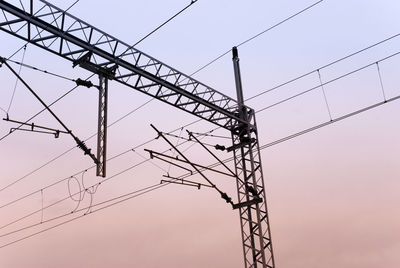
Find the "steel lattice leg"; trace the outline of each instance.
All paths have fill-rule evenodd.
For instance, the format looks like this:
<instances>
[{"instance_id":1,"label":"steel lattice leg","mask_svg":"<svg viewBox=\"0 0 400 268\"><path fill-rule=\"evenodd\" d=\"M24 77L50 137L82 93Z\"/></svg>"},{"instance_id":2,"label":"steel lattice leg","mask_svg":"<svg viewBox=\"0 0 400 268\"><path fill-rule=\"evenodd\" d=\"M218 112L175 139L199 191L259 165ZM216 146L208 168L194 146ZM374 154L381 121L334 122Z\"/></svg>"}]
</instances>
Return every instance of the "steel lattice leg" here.
<instances>
[{"instance_id":1,"label":"steel lattice leg","mask_svg":"<svg viewBox=\"0 0 400 268\"><path fill-rule=\"evenodd\" d=\"M239 203L248 202L258 197L263 199L261 202L248 205L248 206L239 208L242 237L244 255L245 267L275 267L272 247L270 230L265 191L258 140L256 130L252 131L246 129L238 133L232 133L233 144L242 144L242 146L234 150L235 167L237 176L242 180L237 180L238 197Z\"/></svg>"},{"instance_id":2,"label":"steel lattice leg","mask_svg":"<svg viewBox=\"0 0 400 268\"><path fill-rule=\"evenodd\" d=\"M106 176L106 155L107 133L107 120L108 98L108 80L104 75L99 75L99 95L98 118L98 124L97 147L97 156L98 162L96 171L96 175L104 177Z\"/></svg>"}]
</instances>

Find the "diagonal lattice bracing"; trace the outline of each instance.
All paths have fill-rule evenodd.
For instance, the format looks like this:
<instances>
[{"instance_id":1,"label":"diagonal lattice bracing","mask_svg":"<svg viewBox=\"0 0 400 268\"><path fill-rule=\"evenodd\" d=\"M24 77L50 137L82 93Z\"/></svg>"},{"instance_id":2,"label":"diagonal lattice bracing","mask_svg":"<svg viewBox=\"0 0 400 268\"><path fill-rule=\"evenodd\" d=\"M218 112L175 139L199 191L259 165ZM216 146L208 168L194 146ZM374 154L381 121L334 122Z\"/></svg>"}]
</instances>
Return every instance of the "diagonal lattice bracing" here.
<instances>
[{"instance_id":1,"label":"diagonal lattice bracing","mask_svg":"<svg viewBox=\"0 0 400 268\"><path fill-rule=\"evenodd\" d=\"M190 77L161 62L81 20L45 1L34 0L25 2L23 7L19 5L13 5L5 1L0 1L0 29L69 60L75 63L90 52L89 62L104 69L118 66L116 73L113 79L163 101L227 129L232 129L237 123L243 121L236 115L237 101Z\"/></svg>"}]
</instances>

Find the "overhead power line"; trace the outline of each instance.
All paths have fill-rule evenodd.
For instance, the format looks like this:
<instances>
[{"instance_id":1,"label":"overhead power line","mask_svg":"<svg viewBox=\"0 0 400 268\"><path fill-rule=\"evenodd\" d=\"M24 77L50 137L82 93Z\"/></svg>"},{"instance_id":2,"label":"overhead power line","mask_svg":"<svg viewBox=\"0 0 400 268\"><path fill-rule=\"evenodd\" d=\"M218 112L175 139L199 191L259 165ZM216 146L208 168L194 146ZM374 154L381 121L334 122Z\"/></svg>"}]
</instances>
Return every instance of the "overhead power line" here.
<instances>
[{"instance_id":1,"label":"overhead power line","mask_svg":"<svg viewBox=\"0 0 400 268\"><path fill-rule=\"evenodd\" d=\"M256 95L246 100L249 100L260 96L277 88L292 82L308 75L322 69L344 60L355 55L384 43L397 37L400 35L399 33L369 46L348 55L325 65L317 69L312 71L293 79L286 82L269 90ZM377 63L378 62L384 61L395 56L400 53L398 52L386 57L381 59L373 63L369 64L340 76L324 83L311 88L300 93L258 110L257 112L262 112L260 111L266 110L283 103L307 93L313 90L318 89L321 85L324 86L356 72L360 71ZM17 182L23 179L44 167L53 162L74 149L75 147L69 149L60 155L56 157L29 173L10 185L8 185L4 188L0 189L0 191L11 186ZM130 113L117 120L112 124L110 126L118 122L130 114ZM87 139L85 141L95 136L95 133ZM150 99L147 103L143 104L144 105L148 103L154 99Z\"/></svg>"},{"instance_id":2,"label":"overhead power line","mask_svg":"<svg viewBox=\"0 0 400 268\"><path fill-rule=\"evenodd\" d=\"M91 213L85 213L68 220L49 227L34 233L12 241L7 243L0 246L0 249L11 245L24 240L53 229L59 227L68 223L79 219L85 216L101 211L105 209L121 203L125 202L129 200L151 192L164 187L170 184L169 182L161 184L155 184L117 197L112 198L108 200L95 204L91 206L92 208L98 206L105 204L106 205L97 209L89 211ZM48 222L62 218L63 218L71 215L75 213L69 213L44 221ZM37 226L38 224L26 227L23 230ZM81 209L78 211L82 211L89 208L89 206Z\"/></svg>"},{"instance_id":3,"label":"overhead power line","mask_svg":"<svg viewBox=\"0 0 400 268\"><path fill-rule=\"evenodd\" d=\"M400 32L396 34L391 36L359 50L349 54L343 57L333 61L318 68L311 71L305 73L301 75L287 81L271 88L264 90L257 94L253 96L246 99L245 101L248 101L275 90L289 84L298 80L314 73L322 70L335 64L345 60L354 56L361 53L371 49L377 46L387 42L396 38L400 36Z\"/></svg>"},{"instance_id":4,"label":"overhead power line","mask_svg":"<svg viewBox=\"0 0 400 268\"><path fill-rule=\"evenodd\" d=\"M93 165L83 170L76 172L69 176L63 178L45 186L40 189L31 192L23 196L4 204L0 206L0 209L8 206L22 200L27 198L42 191L54 186L82 173L94 168L97 166ZM124 155L148 144L157 139L154 138L137 145L107 159L107 161L111 161ZM137 167L151 159L144 159L146 160L132 166L127 169L117 173L110 177L101 181L102 183L120 175L131 169ZM35 169L35 170L22 177L17 180L0 189L0 192L8 188L32 174L39 169ZM182 128L185 128L195 123L201 121L200 120L184 125L183 127L177 128L167 133L172 133ZM190 141L191 140L186 140L177 144L178 147ZM70 150L74 149L76 147L72 147ZM59 156L55 158L62 157ZM167 152L167 150L163 152ZM95 185L89 186L91 187ZM36 213L39 211L35 212Z\"/></svg>"},{"instance_id":5,"label":"overhead power line","mask_svg":"<svg viewBox=\"0 0 400 268\"><path fill-rule=\"evenodd\" d=\"M17 72L7 63L5 59L1 58L0 57L0 62L3 62L9 69L24 85L35 97L45 108L56 120L74 140L77 144L78 147L84 151L85 155L89 155L93 161L97 164L98 160L91 151L86 145L83 141L82 141L74 134L72 132L65 124L52 110L38 95L28 84L25 80L23 80ZM25 123L20 124L24 126Z\"/></svg>"},{"instance_id":6,"label":"overhead power line","mask_svg":"<svg viewBox=\"0 0 400 268\"><path fill-rule=\"evenodd\" d=\"M12 95L7 109L6 114L9 114L9 112L11 108L12 104L14 100L15 95L19 80L20 79L16 78ZM21 62L23 63L25 58L26 48L26 46L25 45L23 52L23 54ZM22 65L20 65L20 67L18 71L18 75L20 75L22 67Z\"/></svg>"},{"instance_id":7,"label":"overhead power line","mask_svg":"<svg viewBox=\"0 0 400 268\"><path fill-rule=\"evenodd\" d=\"M326 82L310 88L299 93L291 96L282 100L265 107L258 110L257 109L257 113L258 113L276 106L286 102L294 99L319 88L327 85L344 78L348 76L361 71L369 67L376 65L376 64L387 60L396 56L400 54L400 51L397 52L390 55L368 64L356 69L339 76L330 80Z\"/></svg>"},{"instance_id":8,"label":"overhead power line","mask_svg":"<svg viewBox=\"0 0 400 268\"><path fill-rule=\"evenodd\" d=\"M59 74L36 67L32 65L27 64L22 61L20 62L14 60L6 59L6 61L8 61L18 65L21 67L29 68L30 69L50 75L56 77L73 82L76 82L76 80Z\"/></svg>"},{"instance_id":9,"label":"overhead power line","mask_svg":"<svg viewBox=\"0 0 400 268\"><path fill-rule=\"evenodd\" d=\"M4 187L0 189L0 192L8 188L46 166L53 162L72 151L77 146L74 146L57 156L20 178ZM166 21L148 34L132 46L133 47L141 42L179 15L196 2L199 0L192 0L190 4L185 7ZM133 110L129 112L106 127L110 127L115 124L124 119L130 115L134 112L148 104L154 100L153 98ZM23 66L46 73L62 78L75 82L77 80L72 79L53 73L25 64ZM44 109L39 112L24 122L27 123L32 120L46 109ZM22 64L18 62L10 60L20 49L19 48L13 55L8 58L8 60L17 64ZM92 135L83 141L84 142L96 136L97 132ZM50 107L64 97L64 95L58 99L53 103L48 106ZM75 5L79 0L77 0L65 11L67 11ZM4 136L0 138L0 142L1 141L12 133L9 133ZM66 93L68 94L73 91L76 87L75 87ZM4 111L7 115L7 111L6 111L0 107L0 109ZM87 80L91 78L94 74L86 79ZM194 123L198 122L200 120L196 120ZM35 14L41 10L41 9L35 13ZM23 126L21 125L17 129Z\"/></svg>"},{"instance_id":10,"label":"overhead power line","mask_svg":"<svg viewBox=\"0 0 400 268\"><path fill-rule=\"evenodd\" d=\"M146 35L138 41L133 45L126 50L128 50L133 48L150 36L168 23L172 20L178 16L191 6L199 0L191 0L191 2L186 6L174 15L157 27L152 31Z\"/></svg>"},{"instance_id":11,"label":"overhead power line","mask_svg":"<svg viewBox=\"0 0 400 268\"><path fill-rule=\"evenodd\" d=\"M302 92L270 105L266 107L262 108L257 111L258 113L265 110L269 109L283 103L293 99L313 90L317 89L322 86L324 86L352 74L358 72L375 64L378 62L381 62L391 58L399 54L400 52L397 52L379 60L347 73L341 76L335 78L320 85L318 85ZM314 72L332 65L343 60L360 53L399 36L400 34L397 34L376 43L365 48L350 54L340 59L336 60L317 69L313 71L291 80L281 85L283 85L294 81ZM10 184L0 190L0 192L5 189L8 188L18 182L31 175L35 172L46 166L51 163L73 150L76 147L72 147L58 156L52 159L41 166ZM131 112L114 122L110 126L118 122L130 114ZM250 98L254 98L260 96L265 93L262 93L257 95ZM85 141L95 136L97 134L94 134L87 139ZM269 90L270 91L279 87L281 87L277 86ZM144 105L148 103L154 99L150 99L147 103L143 104ZM199 121L199 120L192 122L194 123ZM180 129L178 127L175 131Z\"/></svg>"},{"instance_id":12,"label":"overhead power line","mask_svg":"<svg viewBox=\"0 0 400 268\"><path fill-rule=\"evenodd\" d=\"M325 122L314 126L295 133L267 144L260 146L260 150L262 150L281 143L292 139L305 134L316 130L332 124L365 112L380 106L387 103L400 99L400 95L398 95L394 97L374 104L361 109L355 111L336 118Z\"/></svg>"},{"instance_id":13,"label":"overhead power line","mask_svg":"<svg viewBox=\"0 0 400 268\"><path fill-rule=\"evenodd\" d=\"M355 111L334 119L317 125L295 133L286 137L280 139L260 146L260 150L262 150L305 134L337 122L341 121L345 119L359 114L375 108L387 103L400 99L400 94L394 97L374 104ZM35 233L14 241L1 246L0 248L2 248L15 243L26 239L45 231L50 230L67 223L71 221L69 220L64 222ZM211 165L207 166L207 168L213 168L217 166L221 165L221 163L226 163L232 161L234 157L230 157L220 162L215 163ZM132 169L137 164L117 173L108 179L118 176ZM187 173L175 179L181 179L186 178L193 175L198 172L193 172L191 173ZM104 208L123 202L134 197L127 197L127 198L114 203L114 204L104 207ZM80 218L87 214L81 215L71 220L73 220ZM158 185L157 189L167 184ZM39 210L31 214L27 216L29 216L39 212ZM122 196L130 195L132 193L129 193ZM145 188L153 187L156 185L153 185ZM32 226L36 226L40 224L36 224ZM72 213L68 213L69 216ZM11 232L15 234L15 231ZM56 203L61 202L60 200ZM115 200L116 198L111 199ZM25 217L21 219L25 219ZM27 228L23 228L24 230ZM69 197L65 198L68 199ZM202 169L199 170L202 171ZM55 218L61 218L60 217Z\"/></svg>"},{"instance_id":14,"label":"overhead power line","mask_svg":"<svg viewBox=\"0 0 400 268\"><path fill-rule=\"evenodd\" d=\"M64 98L72 92L77 88L78 88L78 85L76 85L65 93L49 104L46 106L51 107L62 99ZM46 111L46 108L44 108L32 116L28 119L24 121L24 124L25 124L32 120L39 115L45 111ZM4 140L6 138L14 132L9 132L0 138L0 141ZM93 74L89 76L85 81L89 79L95 75ZM16 128L18 129L22 127L24 125L22 124L21 124Z\"/></svg>"},{"instance_id":15,"label":"overhead power line","mask_svg":"<svg viewBox=\"0 0 400 268\"><path fill-rule=\"evenodd\" d=\"M323 0L316 2L313 4L294 14L272 26L250 38L240 43L238 46L242 45L269 31L287 21L297 16L318 4L322 2ZM31 172L12 183L1 189L0 188L0 192L5 189L11 186L27 177L63 156L72 151L75 147L71 148L42 165ZM193 1L187 6L168 20L160 26L166 25L165 24L175 17L180 14L198 0ZM199 72L217 60L217 59L223 56L221 56L207 64L199 69L190 75L193 75ZM26 123L30 121L46 109L44 109L27 120L24 122ZM0 142L1 141L12 133L9 133L4 136L0 138ZM56 102L60 99L64 97L64 95L57 100L53 103L48 106L50 107ZM161 27L157 27L154 31L151 32L148 36L160 28ZM75 87L66 94L68 94L73 91L77 87ZM155 99L150 99L145 105L150 102ZM119 121L126 117L127 115L118 120L115 123ZM69 9L78 2L77 0ZM93 75L86 79L86 80L90 79ZM192 123L198 122L200 120L197 120ZM225 56L230 50L224 54ZM95 134L89 138L97 135ZM13 54L16 54L18 51L17 52ZM12 56L8 58L11 58L13 55Z\"/></svg>"},{"instance_id":16,"label":"overhead power line","mask_svg":"<svg viewBox=\"0 0 400 268\"><path fill-rule=\"evenodd\" d=\"M378 102L374 104L358 110L347 114L337 118L312 127L267 144L260 146L260 150L262 150L305 134L316 130L334 123L341 121L345 119L362 113L383 105L394 101L400 99L400 95L398 95L385 101ZM159 184L152 185L137 191L132 192L92 205L92 207L107 203L111 201L119 200L115 202L95 210L91 211L90 214L121 203L129 200L141 195L151 192L164 186L169 185L168 181L167 183ZM85 216L89 214L83 214L66 221L65 221L44 229L34 233L12 241L6 244L0 246L0 249L16 243L27 239L42 233L61 226L68 223L76 220ZM39 223L17 230L16 230L6 234L0 235L0 237L40 225L40 223ZM50 221L71 215L71 212L54 218L47 221ZM184 178L194 175L197 172L193 172L192 174L183 175L177 178L178 180ZM208 168L212 168L221 164L222 163L215 163L213 164L206 167ZM221 161L223 163L233 161L233 157ZM79 210L82 211L88 208L88 206ZM117 200L121 198L125 199Z\"/></svg>"},{"instance_id":17,"label":"overhead power line","mask_svg":"<svg viewBox=\"0 0 400 268\"><path fill-rule=\"evenodd\" d=\"M292 19L305 12L315 6L323 2L325 0L321 0L312 4L301 10L286 18L271 26L266 29L247 39L239 43L236 47L239 47L253 40L275 28ZM198 73L231 52L231 49L230 49L218 56L189 75L192 76Z\"/></svg>"},{"instance_id":18,"label":"overhead power line","mask_svg":"<svg viewBox=\"0 0 400 268\"><path fill-rule=\"evenodd\" d=\"M377 102L374 104L346 114L339 117L335 118L302 130L287 136L265 144L260 146L260 150L263 150L273 146L295 138L322 128L341 121L343 120L357 115L368 111L388 103L390 103L400 99L400 94L389 99ZM183 179L192 176L196 174L196 172L191 173L186 173L176 178ZM205 167L209 168L214 168L220 165L222 163L216 162L212 164ZM223 160L222 162L225 163L231 162L235 158L231 157ZM204 172L204 169L199 170Z\"/></svg>"},{"instance_id":19,"label":"overhead power line","mask_svg":"<svg viewBox=\"0 0 400 268\"><path fill-rule=\"evenodd\" d=\"M111 176L99 182L87 187L83 183L83 177L82 180L82 188L73 194L69 192L69 195L50 204L44 207L43 206L39 209L31 212L6 224L0 226L0 229L3 229L39 213L43 213L46 210L50 208L67 200L71 199L75 201L74 196L83 194L92 188L96 188L108 181L109 181L133 169L138 167L143 164L150 161L151 163L151 159L145 158L144 160L118 172ZM82 175L90 169L85 170L74 174L63 179L53 183L45 187L12 201L1 206L0 209L15 203L24 199L37 193L41 193L43 196L43 191L47 189L64 181L74 178L79 175ZM176 147L179 147L188 142L189 141L185 141L177 144ZM134 148L129 150L129 152L135 152ZM168 149L163 152L164 153L168 151ZM69 187L69 182L68 185L68 190L70 190ZM120 154L116 156L123 155Z\"/></svg>"}]
</instances>

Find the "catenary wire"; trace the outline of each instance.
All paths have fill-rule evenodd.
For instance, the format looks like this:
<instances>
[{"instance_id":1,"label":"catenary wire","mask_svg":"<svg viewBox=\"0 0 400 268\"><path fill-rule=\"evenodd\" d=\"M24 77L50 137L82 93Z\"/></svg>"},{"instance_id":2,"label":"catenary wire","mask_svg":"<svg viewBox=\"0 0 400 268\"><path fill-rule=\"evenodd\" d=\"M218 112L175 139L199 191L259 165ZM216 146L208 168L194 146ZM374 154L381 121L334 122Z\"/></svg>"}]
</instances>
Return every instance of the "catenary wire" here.
<instances>
[{"instance_id":1,"label":"catenary wire","mask_svg":"<svg viewBox=\"0 0 400 268\"><path fill-rule=\"evenodd\" d=\"M259 112L266 110L283 103L300 96L318 88L322 85L323 86L338 80L344 77L354 73L362 70L372 65L377 63L391 58L399 54L400 52L398 52L379 60L376 62L369 64L338 77L326 82L322 84L309 89L285 99L256 111ZM53 159L55 160L62 156L57 157ZM73 149L73 148L67 151L68 152ZM4 189L0 189L0 191L2 190Z\"/></svg>"},{"instance_id":2,"label":"catenary wire","mask_svg":"<svg viewBox=\"0 0 400 268\"><path fill-rule=\"evenodd\" d=\"M333 120L333 122L328 122L328 123L332 123L335 122L336 120L339 120L339 118L338 119ZM384 103L381 103L377 105L380 105ZM371 108L368 108L368 109L371 109ZM342 119L340 119L341 121ZM348 118L346 117L346 118ZM354 115L354 114L353 115ZM351 115L352 116L352 115ZM344 119L344 118L343 119ZM263 149L263 148L262 149Z\"/></svg>"},{"instance_id":3,"label":"catenary wire","mask_svg":"<svg viewBox=\"0 0 400 268\"><path fill-rule=\"evenodd\" d=\"M335 118L335 120L336 120L336 119Z\"/></svg>"},{"instance_id":4,"label":"catenary wire","mask_svg":"<svg viewBox=\"0 0 400 268\"><path fill-rule=\"evenodd\" d=\"M52 218L46 220L40 223L37 223L26 226L23 227L0 235L0 238L3 237L22 231L29 229L33 227L53 221L73 214L76 213L86 210L88 210L88 208L94 207L113 201L124 197L144 191L146 191L161 185L158 183L140 189L135 191L124 194L107 200L78 209L72 211L61 215L56 216Z\"/></svg>"},{"instance_id":5,"label":"catenary wire","mask_svg":"<svg viewBox=\"0 0 400 268\"><path fill-rule=\"evenodd\" d=\"M59 97L51 103L46 106L51 107L59 101L68 95L72 92L77 88L80 86L76 85L65 93ZM43 112L46 111L46 108L44 108L38 112L25 121L24 122L24 123L19 125L16 129L18 129L22 127L22 126L30 121L39 115ZM0 138L0 141L4 140L7 137L13 133L14 132L9 132ZM94 73L87 78L84 80L87 80L94 76Z\"/></svg>"},{"instance_id":6,"label":"catenary wire","mask_svg":"<svg viewBox=\"0 0 400 268\"><path fill-rule=\"evenodd\" d=\"M178 12L167 20L161 24L152 31L138 41L133 45L126 50L128 50L136 46L150 36L164 26L176 17L180 15L183 12L190 7L199 0L191 0L191 2L185 7Z\"/></svg>"},{"instance_id":7,"label":"catenary wire","mask_svg":"<svg viewBox=\"0 0 400 268\"><path fill-rule=\"evenodd\" d=\"M60 223L55 225L26 236L10 242L0 246L0 249L11 245L21 241L25 240L41 233L45 232L63 225L76 220L83 217L113 206L148 193L169 185L169 183L162 183L164 184L159 184L150 186L145 188L140 189L142 190L132 192L119 197L108 200L106 202L110 202L110 200L115 200L119 198L123 198L123 199L115 201L115 202L104 206L99 208L95 210L90 211L90 213L86 214L82 214L71 219ZM96 205L104 204L105 202L101 202ZM72 213L68 213L69 216ZM93 204L92 207L94 206Z\"/></svg>"},{"instance_id":8,"label":"catenary wire","mask_svg":"<svg viewBox=\"0 0 400 268\"><path fill-rule=\"evenodd\" d=\"M46 74L56 77L66 80L74 82L76 82L76 80L59 74L57 74L53 72L38 68L32 65L27 64L22 62L20 62L13 60L9 60L5 59L8 61L21 66L22 67L28 68Z\"/></svg>"},{"instance_id":9,"label":"catenary wire","mask_svg":"<svg viewBox=\"0 0 400 268\"><path fill-rule=\"evenodd\" d=\"M318 85L310 88L299 93L291 96L282 100L260 109L256 112L260 112L271 108L291 100L317 89L321 87L329 84L348 76L363 70L376 64L377 63L385 61L394 57L400 54L400 51L397 52L385 57L371 63L363 66L351 71L339 76L332 79L328 81Z\"/></svg>"},{"instance_id":10,"label":"catenary wire","mask_svg":"<svg viewBox=\"0 0 400 268\"><path fill-rule=\"evenodd\" d=\"M14 183L9 184L4 188L0 188L0 192L5 189L11 186L27 177L63 156L67 154L77 147L75 146L57 156L20 178ZM179 15L193 4L199 0L192 0L191 3L184 8L165 22L159 26L136 43L132 47L136 46L138 44L143 41L148 37ZM154 100L154 97L143 104L138 108L126 114L106 127L109 127L115 124L124 119L130 115L135 111L146 105ZM46 70L41 70L32 66L27 65L24 67L28 67L40 71L54 75L58 77L64 78L75 82L75 80L45 71ZM18 50L12 55L7 59L17 64L19 64L18 62L10 60L15 54L19 52L22 48ZM35 115L26 121L24 122L27 123L45 110L42 110L41 112ZM73 7L79 0L78 0L70 6L66 11ZM0 141L6 137L12 133L9 133L1 138L0 137ZM96 133L83 141L85 141L97 135ZM90 79L93 75L86 79L86 80ZM18 129L23 125L21 125L16 129ZM41 11L39 9L36 13ZM26 42L28 43L24 45L26 46L29 42ZM198 120L194 121L198 123ZM48 106L51 107L52 104Z\"/></svg>"},{"instance_id":11,"label":"catenary wire","mask_svg":"<svg viewBox=\"0 0 400 268\"><path fill-rule=\"evenodd\" d=\"M77 172L71 175L57 181L41 188L41 189L34 191L14 200L0 206L0 209L15 203L26 198L31 196L43 190L47 189L65 181L74 176L76 176L97 166L93 165L92 166ZM122 152L114 156L107 159L107 161L111 161L117 158L146 145L154 141L157 138L153 138ZM19 181L34 173L34 172L39 169L35 169L35 170L22 177L10 184L0 189L0 192L4 190L13 185ZM200 119L193 122L187 124L181 127L174 129L168 133L172 133L182 128L182 127L185 128L194 124L202 120ZM184 141L181 143L177 145L180 146L185 143L190 142L188 141ZM107 180L112 177L106 178L108 179L103 180L103 182ZM55 158L59 158L63 155L60 155ZM76 147L72 147L70 150L74 149ZM65 154L66 152L62 153ZM139 163L142 164L144 163ZM114 177L116 176L111 176Z\"/></svg>"},{"instance_id":12,"label":"catenary wire","mask_svg":"<svg viewBox=\"0 0 400 268\"><path fill-rule=\"evenodd\" d=\"M7 111L6 113L9 114L9 112L13 103L15 95L19 80L17 77L14 85L14 86L12 95L8 106ZM21 62L23 63L25 58L26 51L26 47L25 45L23 52L23 54ZM18 71L18 75L20 75L22 69L22 65L20 65L20 67Z\"/></svg>"},{"instance_id":13,"label":"catenary wire","mask_svg":"<svg viewBox=\"0 0 400 268\"><path fill-rule=\"evenodd\" d=\"M297 81L318 71L319 70L320 71L335 64L345 60L375 47L382 44L394 39L400 36L400 32L387 38L370 45L359 50L349 54L343 57L333 61L318 68L303 74L287 81L278 85L263 91L253 96L246 99L244 101L248 101L275 90L291 83Z\"/></svg>"},{"instance_id":14,"label":"catenary wire","mask_svg":"<svg viewBox=\"0 0 400 268\"><path fill-rule=\"evenodd\" d=\"M299 15L317 4L318 4L324 0L322 0L315 3L296 13L282 21L281 21L258 34L242 42L237 46L242 45L269 31L296 16ZM61 157L66 154L73 150L75 146L74 147L64 152L60 155L56 157L55 157L38 168L24 176L17 181L19 181L23 179L44 167L60 158ZM191 76L199 72L217 60L217 58L209 63L192 73ZM36 115L32 117L24 123L28 122L38 115L37 113ZM9 133L1 138L0 137L0 141L6 137L11 134ZM19 50L11 56L10 55L9 59L16 54ZM146 104L154 100L155 99L150 99ZM79 1L79 0L72 5L69 9ZM0 192L5 189L3 187L0 191ZM193 4L193 0L192 3L188 6L186 8ZM45 110L42 110L39 114L42 112ZM13 186L16 183L12 183ZM6 186L7 189L10 186ZM52 104L48 106L50 107ZM20 127L23 125L19 126Z\"/></svg>"},{"instance_id":15,"label":"catenary wire","mask_svg":"<svg viewBox=\"0 0 400 268\"><path fill-rule=\"evenodd\" d=\"M307 93L318 88L322 85L323 86L338 80L344 77L354 73L362 70L372 65L382 61L386 60L395 56L399 54L400 52L398 52L391 55L381 59L373 63L369 64L338 77L328 81L322 84L309 89L298 94L292 96L283 100L258 110L258 112L260 112L268 109L290 100ZM368 47L351 54L353 56L365 50L387 41L398 36L399 35L395 35L391 37L374 44ZM342 58L326 65L320 68L324 68L340 61L349 57L351 56L349 55L347 56ZM58 159L60 157L56 157L54 160ZM1 188L0 191L2 190Z\"/></svg>"},{"instance_id":16,"label":"catenary wire","mask_svg":"<svg viewBox=\"0 0 400 268\"><path fill-rule=\"evenodd\" d=\"M29 213L4 225L0 226L0 230L1 229L5 228L13 224L30 217L31 216L43 211L58 204L70 199L74 200L73 196L78 194L80 195L85 193L88 189L99 186L104 183L133 169L147 162L151 162L149 158L145 158L145 159L124 169L109 177L103 180L88 187L84 186L82 179L83 189L81 189L77 192L71 195L70 190L69 195L50 204L45 207ZM35 194L40 192L64 181L69 180L82 173L82 178L83 178L84 173L90 169L96 167L94 166L91 167L60 180L40 189L10 202L1 206L0 208L3 208ZM190 141L183 141L176 146L178 147ZM125 152L135 151L139 146L135 146L137 147L130 149ZM167 152L170 149L166 149L163 153ZM67 188L69 189L69 183ZM120 154L116 156L123 155Z\"/></svg>"},{"instance_id":17,"label":"catenary wire","mask_svg":"<svg viewBox=\"0 0 400 268\"><path fill-rule=\"evenodd\" d=\"M385 101L378 102L374 104L334 119L296 133L286 137L264 145L260 146L259 149L262 150L267 148L289 140L301 135L308 133L328 125L341 121L345 119L359 114L367 111L396 100L400 99L400 94ZM26 239L36 235L55 228L82 217L89 214L84 214L74 218L42 230L40 231L0 246L2 248ZM126 201L135 197L128 197L94 211L91 211L91 213L95 212ZM115 200L119 198L131 195L133 193L129 193L115 198L109 200ZM225 163L232 161L233 157L221 161ZM160 188L163 186L168 185L167 183L163 184L158 184L156 189ZM186 174L177 178L182 178L190 176L194 174ZM209 167L214 167L220 165L220 163L216 163L208 166ZM123 171L113 176L118 176L126 171ZM157 186L153 185L145 188L148 189ZM153 191L151 189L139 195L149 192ZM106 201L102 203L109 202L110 201ZM72 213L68 213L69 216ZM39 224L35 224L36 227ZM15 233L15 231L12 232Z\"/></svg>"},{"instance_id":18,"label":"catenary wire","mask_svg":"<svg viewBox=\"0 0 400 268\"><path fill-rule=\"evenodd\" d=\"M276 140L265 144L259 147L260 151L265 149L284 142L295 138L314 131L329 125L339 122L343 120L357 115L368 111L383 105L400 99L400 94L389 99L382 101L377 102L371 105L341 116L324 122L302 130L290 135ZM191 176L197 173L195 172L191 173L186 173L176 178L183 179ZM221 164L217 162L207 166L207 168L215 168ZM232 161L235 159L232 157L222 160L223 163L227 163ZM201 169L202 171L206 169Z\"/></svg>"}]
</instances>

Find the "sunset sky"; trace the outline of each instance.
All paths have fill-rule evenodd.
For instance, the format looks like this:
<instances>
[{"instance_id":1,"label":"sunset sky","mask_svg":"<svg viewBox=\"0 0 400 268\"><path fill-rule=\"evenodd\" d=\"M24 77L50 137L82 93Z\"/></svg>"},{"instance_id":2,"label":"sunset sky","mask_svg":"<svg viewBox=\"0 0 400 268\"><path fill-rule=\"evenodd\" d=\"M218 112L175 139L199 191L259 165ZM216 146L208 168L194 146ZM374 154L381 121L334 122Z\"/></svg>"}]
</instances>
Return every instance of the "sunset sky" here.
<instances>
[{"instance_id":1,"label":"sunset sky","mask_svg":"<svg viewBox=\"0 0 400 268\"><path fill-rule=\"evenodd\" d=\"M400 33L400 1L324 0L309 10L238 47L246 104L256 110L260 145L266 147L261 153L276 267L398 268L400 264L400 138L400 101L396 100L367 111L275 145L267 146L280 139L400 95L400 54L380 61L400 51L400 35L372 48L326 68L321 67L345 56ZM178 137L187 137L186 130L230 138L230 133L207 122L191 123L199 119L156 100L140 107L151 98L114 81L109 82L109 124L123 118L108 129L108 158L116 157L109 162L106 181L78 200L68 194L103 180L95 176L92 160L80 150L70 136L63 134L57 139L50 135L18 131L2 139L16 124L0 120L0 268L115 267L244 267L238 211L234 210L212 189L171 184L98 211L94 205L159 183L166 173L177 176L187 172L157 160L142 162L150 156L143 149L161 152L170 148L156 134L150 124L165 132L172 131ZM138 49L187 74L191 74L220 55L317 1L275 1L199 0L179 16L138 45ZM73 15L129 44L133 44L190 3L190 0L106 1L79 0L68 12ZM80 139L85 140L97 131L97 90L92 88L79 87L51 108ZM7 109L10 119L24 121L42 109L41 105L21 83L17 83L15 95L10 104L17 78L3 65L0 69L0 115L4 119ZM55 55L29 44L24 52L20 51L11 58L72 79L86 79L90 73ZM229 96L236 98L231 52L194 75L196 79ZM23 67L20 74L46 103L50 103L75 86L73 82ZM200 146L189 142L180 146L190 160L205 165L216 162ZM0 57L9 57L26 43L0 30ZM207 172L207 177L237 201L236 184L232 178ZM32 120L35 124L56 129L63 129L49 113L44 112ZM207 136L202 140L208 144L231 145L229 139ZM324 86L326 101L319 85L370 64L371 66ZM308 76L264 94L260 94L285 82L317 69ZM314 86L315 90L273 107L266 108ZM54 4L65 10L75 1L50 0ZM13 244L8 244L59 224L61 225ZM96 152L96 138L91 138L85 143ZM222 160L232 156L227 152L216 152ZM207 183L199 175L187 179ZM7 204L31 192L30 196L12 204ZM175 145L185 140L169 137ZM41 208L63 199L60 203L47 209ZM86 212L87 216L62 224ZM31 217L9 224L35 211ZM19 1L7 1L19 6ZM19 66L10 62L18 72ZM96 76L90 80L98 84ZM62 215L66 217L48 221ZM57 185L46 187L61 180Z\"/></svg>"}]
</instances>

